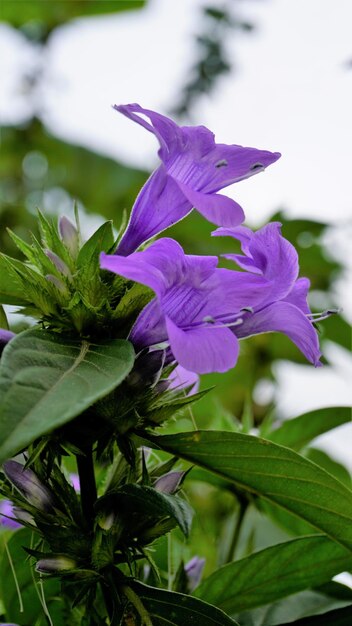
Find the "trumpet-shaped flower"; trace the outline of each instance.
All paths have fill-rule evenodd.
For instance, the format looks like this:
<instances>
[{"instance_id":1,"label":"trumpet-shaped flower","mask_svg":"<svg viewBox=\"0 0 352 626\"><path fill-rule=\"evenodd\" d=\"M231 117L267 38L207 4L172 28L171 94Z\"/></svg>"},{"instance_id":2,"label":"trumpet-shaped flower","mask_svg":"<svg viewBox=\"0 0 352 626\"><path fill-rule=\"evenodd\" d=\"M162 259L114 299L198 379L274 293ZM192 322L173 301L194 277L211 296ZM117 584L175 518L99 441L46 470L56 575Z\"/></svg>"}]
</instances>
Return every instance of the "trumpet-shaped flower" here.
<instances>
[{"instance_id":1,"label":"trumpet-shaped flower","mask_svg":"<svg viewBox=\"0 0 352 626\"><path fill-rule=\"evenodd\" d=\"M101 267L148 286L155 291L156 297L143 309L131 331L130 339L137 349L164 343L169 347L175 360L187 370L198 373L221 372L226 371L235 365L238 354L238 340L230 328L241 321L241 311L244 307L253 306L264 299L269 282L261 276L251 276L241 272L217 268L217 257L185 255L181 246L173 239L165 238L154 243L146 251L133 253L127 257L101 254Z\"/></svg>"},{"instance_id":2,"label":"trumpet-shaped flower","mask_svg":"<svg viewBox=\"0 0 352 626\"><path fill-rule=\"evenodd\" d=\"M233 329L237 336L241 338L260 333L275 331L284 333L293 341L310 362L316 366L320 365L320 352L317 332L313 326L314 318L307 303L307 295L310 284L308 278L298 278L299 268L297 252L292 244L281 235L281 224L274 222L265 226L254 233L248 228L242 226L235 228L219 228L212 234L216 236L230 236L239 240L244 254L224 254L225 257L233 260L241 267L251 273L266 278L270 285L267 291L266 299L243 316L243 324Z\"/></svg>"},{"instance_id":3,"label":"trumpet-shaped flower","mask_svg":"<svg viewBox=\"0 0 352 626\"><path fill-rule=\"evenodd\" d=\"M159 154L161 164L148 180L140 192L135 202L127 229L118 246L117 254L126 256L137 249L139 245L183 218L195 207L205 218L219 226L236 226L244 221L243 209L233 200L216 192L223 188L247 178L261 171L278 159L281 154L237 145L215 144L213 133L203 126L190 127L186 126L179 126L169 118L148 109L144 109L137 104L114 106L114 108L156 135L160 145Z\"/></svg>"}]
</instances>

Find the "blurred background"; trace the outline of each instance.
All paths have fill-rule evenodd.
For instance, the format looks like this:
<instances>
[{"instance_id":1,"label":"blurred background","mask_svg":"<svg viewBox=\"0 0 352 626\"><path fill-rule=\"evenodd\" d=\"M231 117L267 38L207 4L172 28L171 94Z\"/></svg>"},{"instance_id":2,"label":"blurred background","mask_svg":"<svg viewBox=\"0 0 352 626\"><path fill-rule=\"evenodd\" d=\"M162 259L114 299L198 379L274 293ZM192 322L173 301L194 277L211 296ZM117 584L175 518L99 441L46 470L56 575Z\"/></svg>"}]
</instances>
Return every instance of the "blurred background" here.
<instances>
[{"instance_id":1,"label":"blurred background","mask_svg":"<svg viewBox=\"0 0 352 626\"><path fill-rule=\"evenodd\" d=\"M352 7L350 0L182 0L173 3L166 0L125 1L83 0L78 1L2 0L0 31L1 120L0 191L0 250L17 255L4 227L9 226L24 239L35 227L37 206L50 216L66 215L72 218L75 199L79 205L86 235L106 219L113 219L117 228L125 208L129 211L141 186L158 162L155 138L111 109L111 104L134 102L174 117L179 123L204 124L215 132L218 142L239 144L283 152L280 161L264 173L225 190L245 208L248 226L257 228L270 218L283 222L283 234L299 249L302 275L309 277L312 284L311 305L315 312L332 307L343 311L319 325L326 367L316 370L305 362L298 350L283 335L263 335L243 341L238 367L224 376L205 376L202 385L217 387L193 409L199 427L239 422L256 429L271 413L281 420L319 407L351 405L352 358L350 354L352 306L350 298L352 265L350 242L352 234L350 181L352 133L350 123L352 67L351 21ZM195 213L166 233L177 238L189 253L221 253L228 241L208 237L213 227ZM351 423L319 438L314 445L351 470ZM11 314L11 322L16 329L16 317Z\"/></svg>"}]
</instances>

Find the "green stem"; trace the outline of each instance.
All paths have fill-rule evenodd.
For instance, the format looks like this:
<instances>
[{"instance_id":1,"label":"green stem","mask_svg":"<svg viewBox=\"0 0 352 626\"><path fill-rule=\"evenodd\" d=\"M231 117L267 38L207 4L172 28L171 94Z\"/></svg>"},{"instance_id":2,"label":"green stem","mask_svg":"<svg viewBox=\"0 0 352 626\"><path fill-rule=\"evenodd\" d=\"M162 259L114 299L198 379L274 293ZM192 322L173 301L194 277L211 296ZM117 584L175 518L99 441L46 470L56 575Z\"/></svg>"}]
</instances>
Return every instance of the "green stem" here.
<instances>
[{"instance_id":1,"label":"green stem","mask_svg":"<svg viewBox=\"0 0 352 626\"><path fill-rule=\"evenodd\" d=\"M84 455L77 455L77 465L80 483L81 505L83 514L87 522L88 528L93 528L94 516L94 505L97 498L97 491L95 479L92 450L91 447L84 450Z\"/></svg>"},{"instance_id":2,"label":"green stem","mask_svg":"<svg viewBox=\"0 0 352 626\"><path fill-rule=\"evenodd\" d=\"M239 508L235 525L231 542L225 563L231 563L234 559L243 521L247 508L247 502L241 499L239 502Z\"/></svg>"}]
</instances>

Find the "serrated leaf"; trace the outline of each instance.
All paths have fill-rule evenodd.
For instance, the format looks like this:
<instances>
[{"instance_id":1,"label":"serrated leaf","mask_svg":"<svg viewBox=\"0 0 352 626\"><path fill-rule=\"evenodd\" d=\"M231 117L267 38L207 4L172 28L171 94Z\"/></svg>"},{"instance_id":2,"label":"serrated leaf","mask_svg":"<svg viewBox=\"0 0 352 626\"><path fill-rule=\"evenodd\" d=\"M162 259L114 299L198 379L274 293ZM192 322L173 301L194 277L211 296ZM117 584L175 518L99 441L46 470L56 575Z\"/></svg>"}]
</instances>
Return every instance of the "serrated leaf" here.
<instances>
[{"instance_id":1,"label":"serrated leaf","mask_svg":"<svg viewBox=\"0 0 352 626\"><path fill-rule=\"evenodd\" d=\"M4 349L0 367L0 429L2 436L0 447L0 463L28 445L36 438L68 422L118 386L130 371L134 361L134 351L132 345L124 340L93 342L77 339L69 339L56 333L35 328L19 334Z\"/></svg>"},{"instance_id":2,"label":"serrated leaf","mask_svg":"<svg viewBox=\"0 0 352 626\"><path fill-rule=\"evenodd\" d=\"M333 407L315 410L286 421L275 430L265 436L269 440L296 450L300 450L314 438L339 426L351 421L351 409L348 407Z\"/></svg>"},{"instance_id":3,"label":"serrated leaf","mask_svg":"<svg viewBox=\"0 0 352 626\"><path fill-rule=\"evenodd\" d=\"M27 299L23 289L23 285L21 280L14 268L25 267L20 261L10 258L3 254L0 254L0 302L3 304L17 305L22 306L31 302Z\"/></svg>"},{"instance_id":4,"label":"serrated leaf","mask_svg":"<svg viewBox=\"0 0 352 626\"><path fill-rule=\"evenodd\" d=\"M156 437L149 434L145 437L152 445L199 465L235 483L238 487L275 503L307 521L320 531L352 550L352 492L324 470L290 449L256 437L239 433L208 431L197 431L189 433Z\"/></svg>"},{"instance_id":5,"label":"serrated leaf","mask_svg":"<svg viewBox=\"0 0 352 626\"><path fill-rule=\"evenodd\" d=\"M147 586L141 583L134 582L130 584L150 616L153 626L234 626L238 626L236 622L222 611L208 603L200 600L191 596Z\"/></svg>"},{"instance_id":6,"label":"serrated leaf","mask_svg":"<svg viewBox=\"0 0 352 626\"><path fill-rule=\"evenodd\" d=\"M296 539L264 549L248 557L224 566L204 580L195 591L194 595L220 607L226 612L232 614L241 611L260 606L311 587L321 585L329 581L335 575L352 567L352 554L346 549L324 536L315 535Z\"/></svg>"}]
</instances>

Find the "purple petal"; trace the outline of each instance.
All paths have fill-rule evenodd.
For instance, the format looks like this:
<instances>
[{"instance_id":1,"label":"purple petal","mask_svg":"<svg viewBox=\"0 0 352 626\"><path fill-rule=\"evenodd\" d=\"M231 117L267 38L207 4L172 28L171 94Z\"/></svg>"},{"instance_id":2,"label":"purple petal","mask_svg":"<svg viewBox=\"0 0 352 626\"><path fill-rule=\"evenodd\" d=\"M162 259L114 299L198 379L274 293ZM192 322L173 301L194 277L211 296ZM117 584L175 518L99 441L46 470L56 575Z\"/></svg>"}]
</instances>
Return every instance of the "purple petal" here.
<instances>
[{"instance_id":1,"label":"purple petal","mask_svg":"<svg viewBox=\"0 0 352 626\"><path fill-rule=\"evenodd\" d=\"M176 492L180 487L187 472L188 471L174 471L166 474L162 476L156 480L153 486L156 490L163 493L172 494Z\"/></svg>"},{"instance_id":2,"label":"purple petal","mask_svg":"<svg viewBox=\"0 0 352 626\"><path fill-rule=\"evenodd\" d=\"M200 582L205 564L205 559L194 556L184 567L188 582L188 590L190 594Z\"/></svg>"},{"instance_id":3,"label":"purple petal","mask_svg":"<svg viewBox=\"0 0 352 626\"><path fill-rule=\"evenodd\" d=\"M201 374L216 372L224 372L235 366L237 361L239 348L237 340L235 336L228 328L214 328L210 327L202 328L195 328L185 331L176 326L171 319L166 318L166 323L171 349L178 363L188 370Z\"/></svg>"},{"instance_id":4,"label":"purple petal","mask_svg":"<svg viewBox=\"0 0 352 626\"><path fill-rule=\"evenodd\" d=\"M218 225L231 226L236 226L244 221L245 217L243 210L237 202L225 196L213 193L205 193L197 191L182 183L178 182L180 188L193 207L194 207L209 221Z\"/></svg>"},{"instance_id":5,"label":"purple petal","mask_svg":"<svg viewBox=\"0 0 352 626\"><path fill-rule=\"evenodd\" d=\"M133 207L129 223L127 228L117 248L116 253L125 256L135 251L142 243L147 241L155 235L160 233L167 228L182 219L192 210L192 206L180 189L178 185L167 173L164 166L160 166L151 176L142 188Z\"/></svg>"},{"instance_id":6,"label":"purple petal","mask_svg":"<svg viewBox=\"0 0 352 626\"><path fill-rule=\"evenodd\" d=\"M248 231L236 229L219 229L213 234L217 235L229 235L241 241L242 248L246 255L246 257L239 255L224 255L228 258L232 258L243 268L253 272L259 270L266 279L272 282L272 289L270 295L271 302L284 298L290 292L294 285L297 278L299 269L298 262L298 255L293 245L281 235L281 224L274 222L268 224L251 235L250 240Z\"/></svg>"},{"instance_id":7,"label":"purple petal","mask_svg":"<svg viewBox=\"0 0 352 626\"><path fill-rule=\"evenodd\" d=\"M310 307L307 302L307 298L310 285L309 279L302 277L297 280L292 289L287 295L284 299L285 302L288 302L294 305L302 311L306 315L311 313Z\"/></svg>"},{"instance_id":8,"label":"purple petal","mask_svg":"<svg viewBox=\"0 0 352 626\"><path fill-rule=\"evenodd\" d=\"M288 302L281 301L270 305L255 313L248 315L241 326L236 327L235 331L237 336L241 338L261 333L270 332L281 332L287 335L297 346L309 361L316 366L321 365L319 359L321 355L317 332L312 324L300 309Z\"/></svg>"},{"instance_id":9,"label":"purple petal","mask_svg":"<svg viewBox=\"0 0 352 626\"><path fill-rule=\"evenodd\" d=\"M14 512L13 503L8 500L0 500L0 525L1 525L10 529L18 529L22 525L14 519L16 517Z\"/></svg>"},{"instance_id":10,"label":"purple petal","mask_svg":"<svg viewBox=\"0 0 352 626\"><path fill-rule=\"evenodd\" d=\"M100 266L126 278L143 284L151 288L156 294L160 296L164 293L168 286L182 277L184 262L184 253L181 246L175 241L169 238L164 238L154 243L146 251L133 253L127 257L116 255L108 255L103 252L100 256Z\"/></svg>"},{"instance_id":11,"label":"purple petal","mask_svg":"<svg viewBox=\"0 0 352 626\"><path fill-rule=\"evenodd\" d=\"M169 383L168 388L178 390L191 387L187 395L192 395L198 392L199 386L199 377L196 373L188 371L179 364L173 371L169 377Z\"/></svg>"},{"instance_id":12,"label":"purple petal","mask_svg":"<svg viewBox=\"0 0 352 626\"><path fill-rule=\"evenodd\" d=\"M163 313L160 307L158 300L154 299L144 308L138 317L130 333L129 340L133 343L134 347L138 350L164 342L167 340L167 332Z\"/></svg>"}]
</instances>

